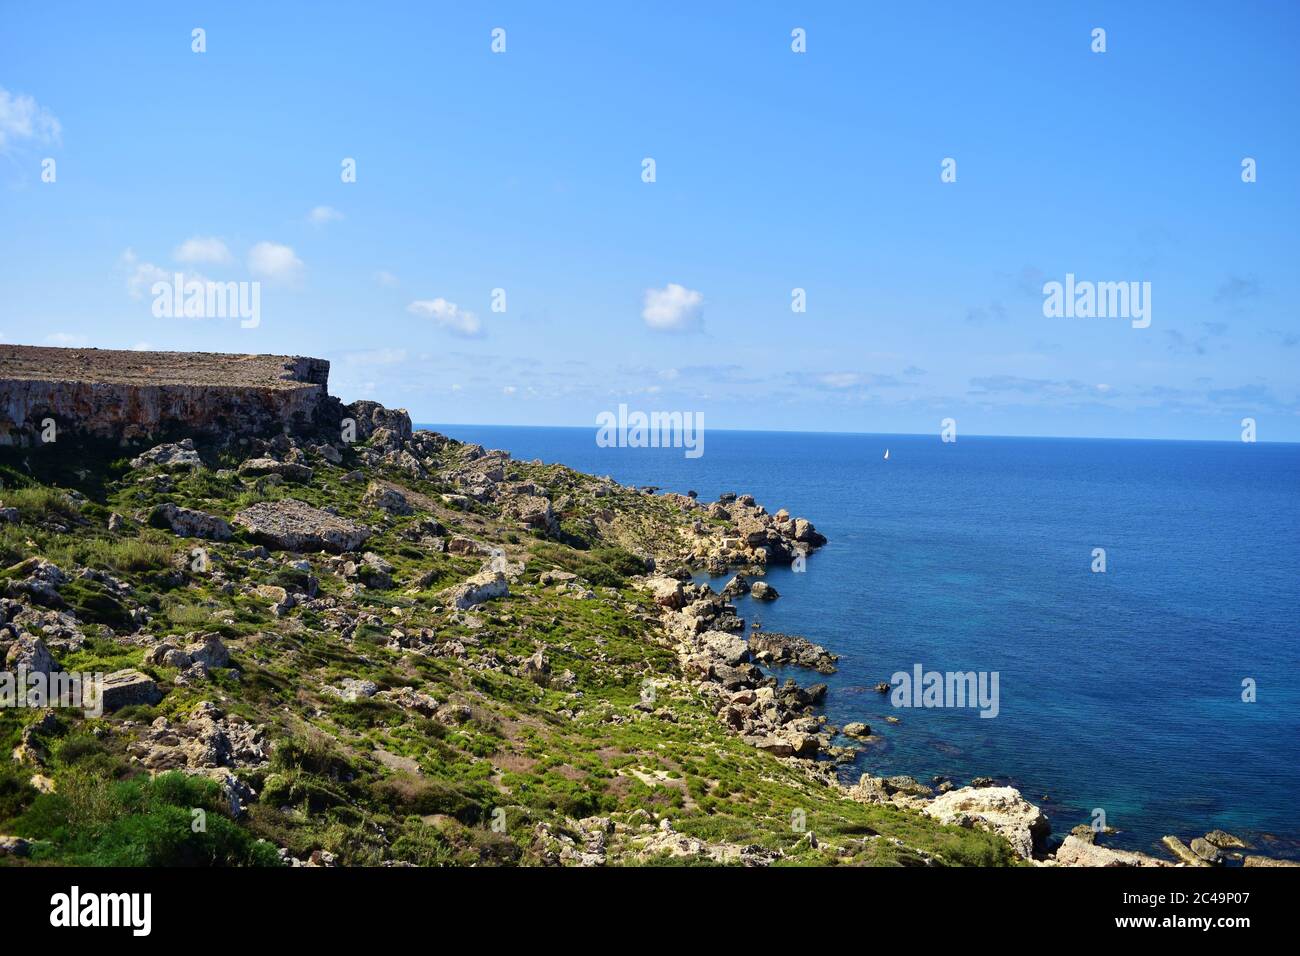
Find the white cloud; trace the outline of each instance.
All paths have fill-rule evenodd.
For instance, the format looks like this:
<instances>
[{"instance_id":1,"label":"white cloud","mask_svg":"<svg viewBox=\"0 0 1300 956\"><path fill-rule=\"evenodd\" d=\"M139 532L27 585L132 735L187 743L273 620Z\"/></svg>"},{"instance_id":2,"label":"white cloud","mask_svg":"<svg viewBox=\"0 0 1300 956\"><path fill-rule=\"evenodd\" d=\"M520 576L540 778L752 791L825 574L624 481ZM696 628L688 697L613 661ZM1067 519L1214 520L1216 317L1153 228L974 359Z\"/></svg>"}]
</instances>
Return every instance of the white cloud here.
<instances>
[{"instance_id":1,"label":"white cloud","mask_svg":"<svg viewBox=\"0 0 1300 956\"><path fill-rule=\"evenodd\" d=\"M233 258L225 243L220 238L195 236L185 241L173 251L173 257L176 261L184 263L199 263L222 264L231 262Z\"/></svg>"},{"instance_id":2,"label":"white cloud","mask_svg":"<svg viewBox=\"0 0 1300 956\"><path fill-rule=\"evenodd\" d=\"M385 270L381 270L376 272L374 277L376 282L381 286L388 288L397 287L400 283L398 277L392 273Z\"/></svg>"},{"instance_id":3,"label":"white cloud","mask_svg":"<svg viewBox=\"0 0 1300 956\"><path fill-rule=\"evenodd\" d=\"M669 283L664 289L646 289L642 317L648 327L658 331L685 331L700 327L702 319L703 294L675 283Z\"/></svg>"},{"instance_id":4,"label":"white cloud","mask_svg":"<svg viewBox=\"0 0 1300 956\"><path fill-rule=\"evenodd\" d=\"M474 312L460 309L456 304L439 297L432 300L415 300L408 305L407 311L413 314L433 319L439 326L456 335L464 337L476 337L482 333L480 320Z\"/></svg>"},{"instance_id":5,"label":"white cloud","mask_svg":"<svg viewBox=\"0 0 1300 956\"><path fill-rule=\"evenodd\" d=\"M826 373L819 377L819 381L828 387L838 389L849 388L859 384L862 380L861 376L856 373L849 372Z\"/></svg>"},{"instance_id":6,"label":"white cloud","mask_svg":"<svg viewBox=\"0 0 1300 956\"><path fill-rule=\"evenodd\" d=\"M0 88L0 151L5 150L11 144L26 140L41 144L61 142L61 125L55 117L28 95L14 95L4 88Z\"/></svg>"},{"instance_id":7,"label":"white cloud","mask_svg":"<svg viewBox=\"0 0 1300 956\"><path fill-rule=\"evenodd\" d=\"M126 287L130 297L138 299L143 298L146 294L152 295L152 286L157 282L175 282L175 271L165 269L153 263L140 261L133 249L128 247L119 258L119 267L126 272ZM192 270L182 273L182 282L196 281L205 283L209 280Z\"/></svg>"},{"instance_id":8,"label":"white cloud","mask_svg":"<svg viewBox=\"0 0 1300 956\"><path fill-rule=\"evenodd\" d=\"M171 280L172 274L152 263L140 261L132 249L128 248L122 254L119 261L121 267L127 271L126 287L130 296L137 299L142 298L155 282Z\"/></svg>"},{"instance_id":9,"label":"white cloud","mask_svg":"<svg viewBox=\"0 0 1300 956\"><path fill-rule=\"evenodd\" d=\"M264 278L288 281L297 278L303 269L303 264L290 246L264 241L253 246L248 255L248 267L251 273Z\"/></svg>"},{"instance_id":10,"label":"white cloud","mask_svg":"<svg viewBox=\"0 0 1300 956\"><path fill-rule=\"evenodd\" d=\"M308 220L313 226L321 227L333 221L341 220L345 218L341 212L334 208L326 205L320 205L313 208L308 215Z\"/></svg>"},{"instance_id":11,"label":"white cloud","mask_svg":"<svg viewBox=\"0 0 1300 956\"><path fill-rule=\"evenodd\" d=\"M517 391L517 387L512 385L504 386L502 390L504 395L514 395Z\"/></svg>"}]
</instances>

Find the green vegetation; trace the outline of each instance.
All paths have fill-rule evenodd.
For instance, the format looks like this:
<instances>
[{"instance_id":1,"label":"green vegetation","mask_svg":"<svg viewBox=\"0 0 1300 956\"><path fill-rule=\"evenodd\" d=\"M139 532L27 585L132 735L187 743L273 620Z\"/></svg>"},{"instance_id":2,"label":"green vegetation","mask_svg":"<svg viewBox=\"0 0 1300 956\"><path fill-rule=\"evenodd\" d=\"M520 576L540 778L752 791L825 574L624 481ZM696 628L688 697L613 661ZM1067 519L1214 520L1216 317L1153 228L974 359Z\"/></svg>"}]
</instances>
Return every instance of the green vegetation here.
<instances>
[{"instance_id":1,"label":"green vegetation","mask_svg":"<svg viewBox=\"0 0 1300 956\"><path fill-rule=\"evenodd\" d=\"M677 550L688 519L667 499L614 488L559 466L508 461L504 480L548 488L559 526L549 535L523 527L491 503L447 504L440 495L461 489L447 476L471 463L458 443L440 445L426 479L387 465L345 481L360 465L353 450L337 466L313 454L311 482L241 478L232 472L129 469L120 448L87 451L74 469L63 460L10 449L0 451L0 500L18 510L18 523L0 525L0 584L37 614L60 609L76 616L76 634L48 638L62 667L78 671L143 670L167 692L161 703L94 718L62 710L51 723L32 710L0 709L0 832L36 840L29 862L100 865L276 865L280 847L301 860L320 852L347 866L403 861L420 865L529 864L577 861L599 816L612 820L606 863L709 862L705 854L675 860L642 851L666 817L680 838L717 846L761 848L785 865L1004 865L1014 862L1007 842L984 831L942 827L917 813L856 802L795 766L755 750L722 725L679 668L649 599L629 581ZM240 531L227 543L179 538L145 520L155 506L168 501L230 519L249 503L292 496L374 529L364 547L394 567L389 587L357 557L263 552ZM481 556L445 553L435 542L459 535L503 548L506 561L527 567L510 582L510 595L458 612L440 592L481 570ZM219 634L231 652L230 666L178 681L184 668L143 662L145 647L162 640L184 647L203 632ZM190 726L204 701L218 705L230 735L249 725L264 729L264 754L207 759L221 748ZM57 609L31 603L21 588L42 559L64 571ZM370 478L382 478L409 497L414 514L386 515L362 500ZM139 756L152 746L177 747L192 745L165 765L191 772L151 772ZM237 815L212 773L219 766L253 794ZM372 682L376 695L343 699L345 681ZM642 687L653 678L659 691L653 713L640 705ZM203 448L203 459L229 468L238 462L219 449ZM573 585L542 585L544 571L576 574ZM817 848L790 824L798 813L820 840ZM297 596L286 604L256 588L270 585ZM548 671L538 676L523 665L540 651ZM146 736L160 720L173 736L156 743ZM30 748L22 763L8 756L21 745Z\"/></svg>"},{"instance_id":2,"label":"green vegetation","mask_svg":"<svg viewBox=\"0 0 1300 956\"><path fill-rule=\"evenodd\" d=\"M278 853L270 843L260 842L226 815L216 782L175 772L120 781L107 786L97 774L74 770L60 775L58 792L39 795L15 822L14 831L37 841L34 859L86 866L159 866L278 865Z\"/></svg>"}]
</instances>

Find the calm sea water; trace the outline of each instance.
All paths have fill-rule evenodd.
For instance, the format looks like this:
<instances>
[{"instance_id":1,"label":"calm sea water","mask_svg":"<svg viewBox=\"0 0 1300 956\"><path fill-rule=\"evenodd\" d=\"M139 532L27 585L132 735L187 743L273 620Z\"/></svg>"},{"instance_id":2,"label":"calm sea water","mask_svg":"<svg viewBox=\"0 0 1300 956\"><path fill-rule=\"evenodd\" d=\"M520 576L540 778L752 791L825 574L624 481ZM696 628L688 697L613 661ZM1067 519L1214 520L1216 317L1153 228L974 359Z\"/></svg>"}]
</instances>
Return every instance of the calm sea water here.
<instances>
[{"instance_id":1,"label":"calm sea water","mask_svg":"<svg viewBox=\"0 0 1300 956\"><path fill-rule=\"evenodd\" d=\"M1119 833L1107 844L1151 851L1166 832L1190 838L1217 826L1247 838L1270 855L1300 856L1300 445L963 437L951 445L927 436L709 431L703 457L687 460L681 450L597 448L590 429L433 425L444 434L634 484L697 492L707 501L726 491L751 493L771 510L784 507L813 521L831 542L808 559L806 573L774 568L766 578L783 596L772 604L738 600L739 613L767 629L802 634L841 655L839 672L828 679L803 671L800 682L826 679L832 689L825 709L833 723L866 720L883 740L845 773L951 775L959 784L979 774L1008 780L1046 809L1059 836L1100 808ZM1001 713L983 720L974 709L895 709L872 686L918 664L939 671L998 671ZM1106 549L1107 573L1091 573L1093 548ZM1245 678L1256 681L1257 702L1241 700Z\"/></svg>"}]
</instances>

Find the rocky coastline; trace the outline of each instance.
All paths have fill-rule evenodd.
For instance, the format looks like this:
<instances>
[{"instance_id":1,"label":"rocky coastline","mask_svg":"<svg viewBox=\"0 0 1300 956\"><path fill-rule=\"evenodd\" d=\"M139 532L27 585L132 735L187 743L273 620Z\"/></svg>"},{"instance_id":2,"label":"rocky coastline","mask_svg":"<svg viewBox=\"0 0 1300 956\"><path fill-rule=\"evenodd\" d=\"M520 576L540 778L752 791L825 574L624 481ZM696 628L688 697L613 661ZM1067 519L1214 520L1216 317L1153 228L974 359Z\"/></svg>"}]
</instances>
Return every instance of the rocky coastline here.
<instances>
[{"instance_id":1,"label":"rocky coastline","mask_svg":"<svg viewBox=\"0 0 1300 956\"><path fill-rule=\"evenodd\" d=\"M693 498L677 501L684 510L741 517L746 533L741 543L731 539L694 541L678 558L675 574L647 576L637 584L651 594L660 610L664 632L676 650L682 671L715 711L719 721L756 749L800 767L816 783L856 801L917 811L946 825L987 829L1006 838L1019 858L1036 866L1129 867L1295 866L1292 862L1250 853L1246 841L1218 829L1186 842L1171 834L1162 841L1173 859L1103 846L1104 833L1085 824L1074 827L1057 846L1049 846L1051 826L1047 815L1012 786L998 786L993 777L977 777L960 789L947 777L935 777L930 786L904 775L881 777L863 773L854 787L840 783L834 768L855 761L859 748L834 743L842 735L856 742L870 738L870 727L854 721L839 729L816 712L829 692L824 682L801 686L789 677L783 683L764 673L758 664L795 666L825 674L833 673L838 656L800 636L753 630L744 638L745 625L728 599L752 591L751 579L764 573L767 566L809 555L827 541L806 519L791 519L785 509L771 515L749 495L727 495L711 505L701 505ZM708 583L692 583L693 572L701 569L716 577L737 570L719 594Z\"/></svg>"},{"instance_id":2,"label":"rocky coastline","mask_svg":"<svg viewBox=\"0 0 1300 956\"><path fill-rule=\"evenodd\" d=\"M838 656L798 635L746 630L731 598L779 599L764 577L768 567L813 559L827 538L808 520L731 493L714 501L631 486L414 429L406 412L363 400L346 405L325 394L326 363L297 358L177 356L167 385L185 396L236 361L251 377L234 385L230 400L250 426L213 430L205 412L183 438L185 403L169 406L167 422L122 402L154 374L114 352L111 389L83 388L73 375L80 353L42 372L43 350L9 355L17 395L32 382L55 382L62 438L43 446L21 421L12 426L24 438L0 450L0 679L103 672L102 684L76 706L0 706L0 854L7 862L188 865L195 854L232 865L601 865L679 860L718 864L1157 866L1271 865L1229 833L1166 841L1174 860L1105 848L1086 826L1050 847L1047 816L1011 786L864 775L850 787L838 777L872 735L863 721L834 728L822 711L827 684L769 677L764 664L833 674ZM313 414L263 401L262 388L312 392ZM187 840L191 810L204 808L215 835L198 849ZM732 575L720 593L696 577ZM77 827L50 826L78 812Z\"/></svg>"}]
</instances>

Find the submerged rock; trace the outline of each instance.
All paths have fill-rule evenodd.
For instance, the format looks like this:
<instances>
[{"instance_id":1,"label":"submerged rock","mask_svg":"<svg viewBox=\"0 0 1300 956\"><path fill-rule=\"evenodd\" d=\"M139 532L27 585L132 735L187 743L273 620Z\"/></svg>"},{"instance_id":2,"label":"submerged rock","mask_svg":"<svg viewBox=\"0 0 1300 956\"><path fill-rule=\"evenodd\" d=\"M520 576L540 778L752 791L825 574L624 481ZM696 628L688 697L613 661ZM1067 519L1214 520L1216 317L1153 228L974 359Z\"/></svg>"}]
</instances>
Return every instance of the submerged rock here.
<instances>
[{"instance_id":1,"label":"submerged rock","mask_svg":"<svg viewBox=\"0 0 1300 956\"><path fill-rule=\"evenodd\" d=\"M1217 847L1222 849L1235 848L1244 848L1249 845L1240 838L1220 829L1215 829L1205 835L1205 840Z\"/></svg>"},{"instance_id":2,"label":"submerged rock","mask_svg":"<svg viewBox=\"0 0 1300 956\"><path fill-rule=\"evenodd\" d=\"M1197 867L1207 867L1212 865L1204 859L1185 844L1176 836L1168 835L1162 838L1162 842L1178 860L1186 864Z\"/></svg>"}]
</instances>

